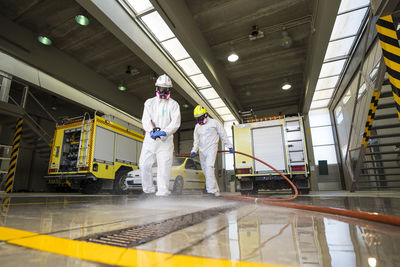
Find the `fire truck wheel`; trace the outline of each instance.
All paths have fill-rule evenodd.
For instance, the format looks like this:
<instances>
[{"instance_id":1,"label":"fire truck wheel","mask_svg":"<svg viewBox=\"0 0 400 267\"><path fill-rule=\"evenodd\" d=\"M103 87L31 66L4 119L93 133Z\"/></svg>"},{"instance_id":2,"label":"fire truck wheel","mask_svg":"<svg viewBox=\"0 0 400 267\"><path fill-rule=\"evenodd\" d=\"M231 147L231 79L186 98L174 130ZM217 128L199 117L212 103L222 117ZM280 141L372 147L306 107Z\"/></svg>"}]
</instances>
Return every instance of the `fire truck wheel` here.
<instances>
[{"instance_id":1,"label":"fire truck wheel","mask_svg":"<svg viewBox=\"0 0 400 267\"><path fill-rule=\"evenodd\" d=\"M127 194L128 192L128 188L125 182L129 170L121 170L116 173L116 176L114 180L113 191L114 194Z\"/></svg>"},{"instance_id":2,"label":"fire truck wheel","mask_svg":"<svg viewBox=\"0 0 400 267\"><path fill-rule=\"evenodd\" d=\"M81 183L81 192L85 194L94 194L98 193L102 189L103 181L101 180L87 180Z\"/></svg>"}]
</instances>

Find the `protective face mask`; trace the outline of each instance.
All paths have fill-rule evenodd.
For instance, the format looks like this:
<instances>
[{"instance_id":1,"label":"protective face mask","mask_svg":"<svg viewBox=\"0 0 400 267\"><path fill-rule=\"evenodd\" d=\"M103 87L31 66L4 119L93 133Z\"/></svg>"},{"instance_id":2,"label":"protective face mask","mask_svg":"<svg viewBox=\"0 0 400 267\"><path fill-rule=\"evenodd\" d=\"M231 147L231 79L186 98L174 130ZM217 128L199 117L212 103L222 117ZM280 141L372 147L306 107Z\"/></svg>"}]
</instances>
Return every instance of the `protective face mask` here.
<instances>
[{"instance_id":1,"label":"protective face mask","mask_svg":"<svg viewBox=\"0 0 400 267\"><path fill-rule=\"evenodd\" d=\"M168 88L163 88L157 87L156 90L156 95L161 99L168 99L170 95L170 89Z\"/></svg>"},{"instance_id":2,"label":"protective face mask","mask_svg":"<svg viewBox=\"0 0 400 267\"><path fill-rule=\"evenodd\" d=\"M197 123L201 125L205 124L207 121L207 117L204 115L198 118L197 119Z\"/></svg>"}]
</instances>

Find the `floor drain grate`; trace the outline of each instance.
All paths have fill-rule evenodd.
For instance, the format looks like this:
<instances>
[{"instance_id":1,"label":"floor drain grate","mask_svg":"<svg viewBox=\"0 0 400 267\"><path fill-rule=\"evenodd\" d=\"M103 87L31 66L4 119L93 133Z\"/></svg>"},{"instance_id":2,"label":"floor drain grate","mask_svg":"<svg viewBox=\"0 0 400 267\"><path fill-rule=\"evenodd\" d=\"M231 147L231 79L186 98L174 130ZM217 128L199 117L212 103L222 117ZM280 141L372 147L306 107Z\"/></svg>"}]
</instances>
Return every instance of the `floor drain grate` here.
<instances>
[{"instance_id":1,"label":"floor drain grate","mask_svg":"<svg viewBox=\"0 0 400 267\"><path fill-rule=\"evenodd\" d=\"M229 211L235 208L232 206L226 207L214 208L188 214L163 220L163 221L156 222L113 231L88 236L77 239L78 240L121 247L133 247L156 239L176 231L199 223L207 219L228 211Z\"/></svg>"}]
</instances>

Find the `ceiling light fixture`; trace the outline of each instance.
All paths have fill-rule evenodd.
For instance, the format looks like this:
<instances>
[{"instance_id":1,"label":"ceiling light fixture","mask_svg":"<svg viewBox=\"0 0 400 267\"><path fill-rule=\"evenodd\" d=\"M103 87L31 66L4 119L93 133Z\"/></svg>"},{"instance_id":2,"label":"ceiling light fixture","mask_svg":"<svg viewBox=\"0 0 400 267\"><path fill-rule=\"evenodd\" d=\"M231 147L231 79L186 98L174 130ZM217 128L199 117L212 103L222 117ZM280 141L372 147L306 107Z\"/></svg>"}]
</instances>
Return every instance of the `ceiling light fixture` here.
<instances>
[{"instance_id":1,"label":"ceiling light fixture","mask_svg":"<svg viewBox=\"0 0 400 267\"><path fill-rule=\"evenodd\" d=\"M232 52L228 57L229 58L227 58L229 62L236 62L239 58L239 57L236 53Z\"/></svg>"},{"instance_id":2,"label":"ceiling light fixture","mask_svg":"<svg viewBox=\"0 0 400 267\"><path fill-rule=\"evenodd\" d=\"M119 91L125 91L128 89L122 84L121 84L117 87Z\"/></svg>"},{"instance_id":3,"label":"ceiling light fixture","mask_svg":"<svg viewBox=\"0 0 400 267\"><path fill-rule=\"evenodd\" d=\"M368 259L368 263L370 267L376 267L377 263L377 261L375 257L369 257Z\"/></svg>"},{"instance_id":4,"label":"ceiling light fixture","mask_svg":"<svg viewBox=\"0 0 400 267\"><path fill-rule=\"evenodd\" d=\"M48 46L52 44L51 38L50 40L48 37L47 37L43 35L39 35L41 36L38 36L38 41L43 44Z\"/></svg>"},{"instance_id":5,"label":"ceiling light fixture","mask_svg":"<svg viewBox=\"0 0 400 267\"><path fill-rule=\"evenodd\" d=\"M259 39L264 37L264 32L260 30L259 29L258 25L254 25L253 24L252 29L249 35L249 40L252 41Z\"/></svg>"},{"instance_id":6,"label":"ceiling light fixture","mask_svg":"<svg viewBox=\"0 0 400 267\"><path fill-rule=\"evenodd\" d=\"M293 42L292 38L289 36L288 32L284 29L282 33L282 37L281 46L285 48L290 48L292 46Z\"/></svg>"},{"instance_id":7,"label":"ceiling light fixture","mask_svg":"<svg viewBox=\"0 0 400 267\"><path fill-rule=\"evenodd\" d=\"M185 108L188 108L190 106L187 104L183 104L184 109Z\"/></svg>"},{"instance_id":8,"label":"ceiling light fixture","mask_svg":"<svg viewBox=\"0 0 400 267\"><path fill-rule=\"evenodd\" d=\"M284 84L283 82L282 89L283 90L289 90L292 86L289 82L285 82Z\"/></svg>"},{"instance_id":9,"label":"ceiling light fixture","mask_svg":"<svg viewBox=\"0 0 400 267\"><path fill-rule=\"evenodd\" d=\"M83 26L85 26L89 25L90 21L89 20L86 16L82 15L78 15L76 16L75 17L75 21L79 24Z\"/></svg>"}]
</instances>

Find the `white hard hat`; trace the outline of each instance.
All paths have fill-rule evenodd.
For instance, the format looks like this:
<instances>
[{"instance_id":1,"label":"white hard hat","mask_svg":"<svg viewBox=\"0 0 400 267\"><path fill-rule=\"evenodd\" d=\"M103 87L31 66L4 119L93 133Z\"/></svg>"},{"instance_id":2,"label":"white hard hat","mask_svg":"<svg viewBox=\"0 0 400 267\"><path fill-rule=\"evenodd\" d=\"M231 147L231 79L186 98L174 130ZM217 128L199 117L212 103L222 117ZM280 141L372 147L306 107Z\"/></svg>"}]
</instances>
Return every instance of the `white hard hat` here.
<instances>
[{"instance_id":1,"label":"white hard hat","mask_svg":"<svg viewBox=\"0 0 400 267\"><path fill-rule=\"evenodd\" d=\"M170 76L169 78L166 74L162 74L164 75L159 76L155 84L155 86L169 88L173 87L172 84L172 80L171 82Z\"/></svg>"}]
</instances>

